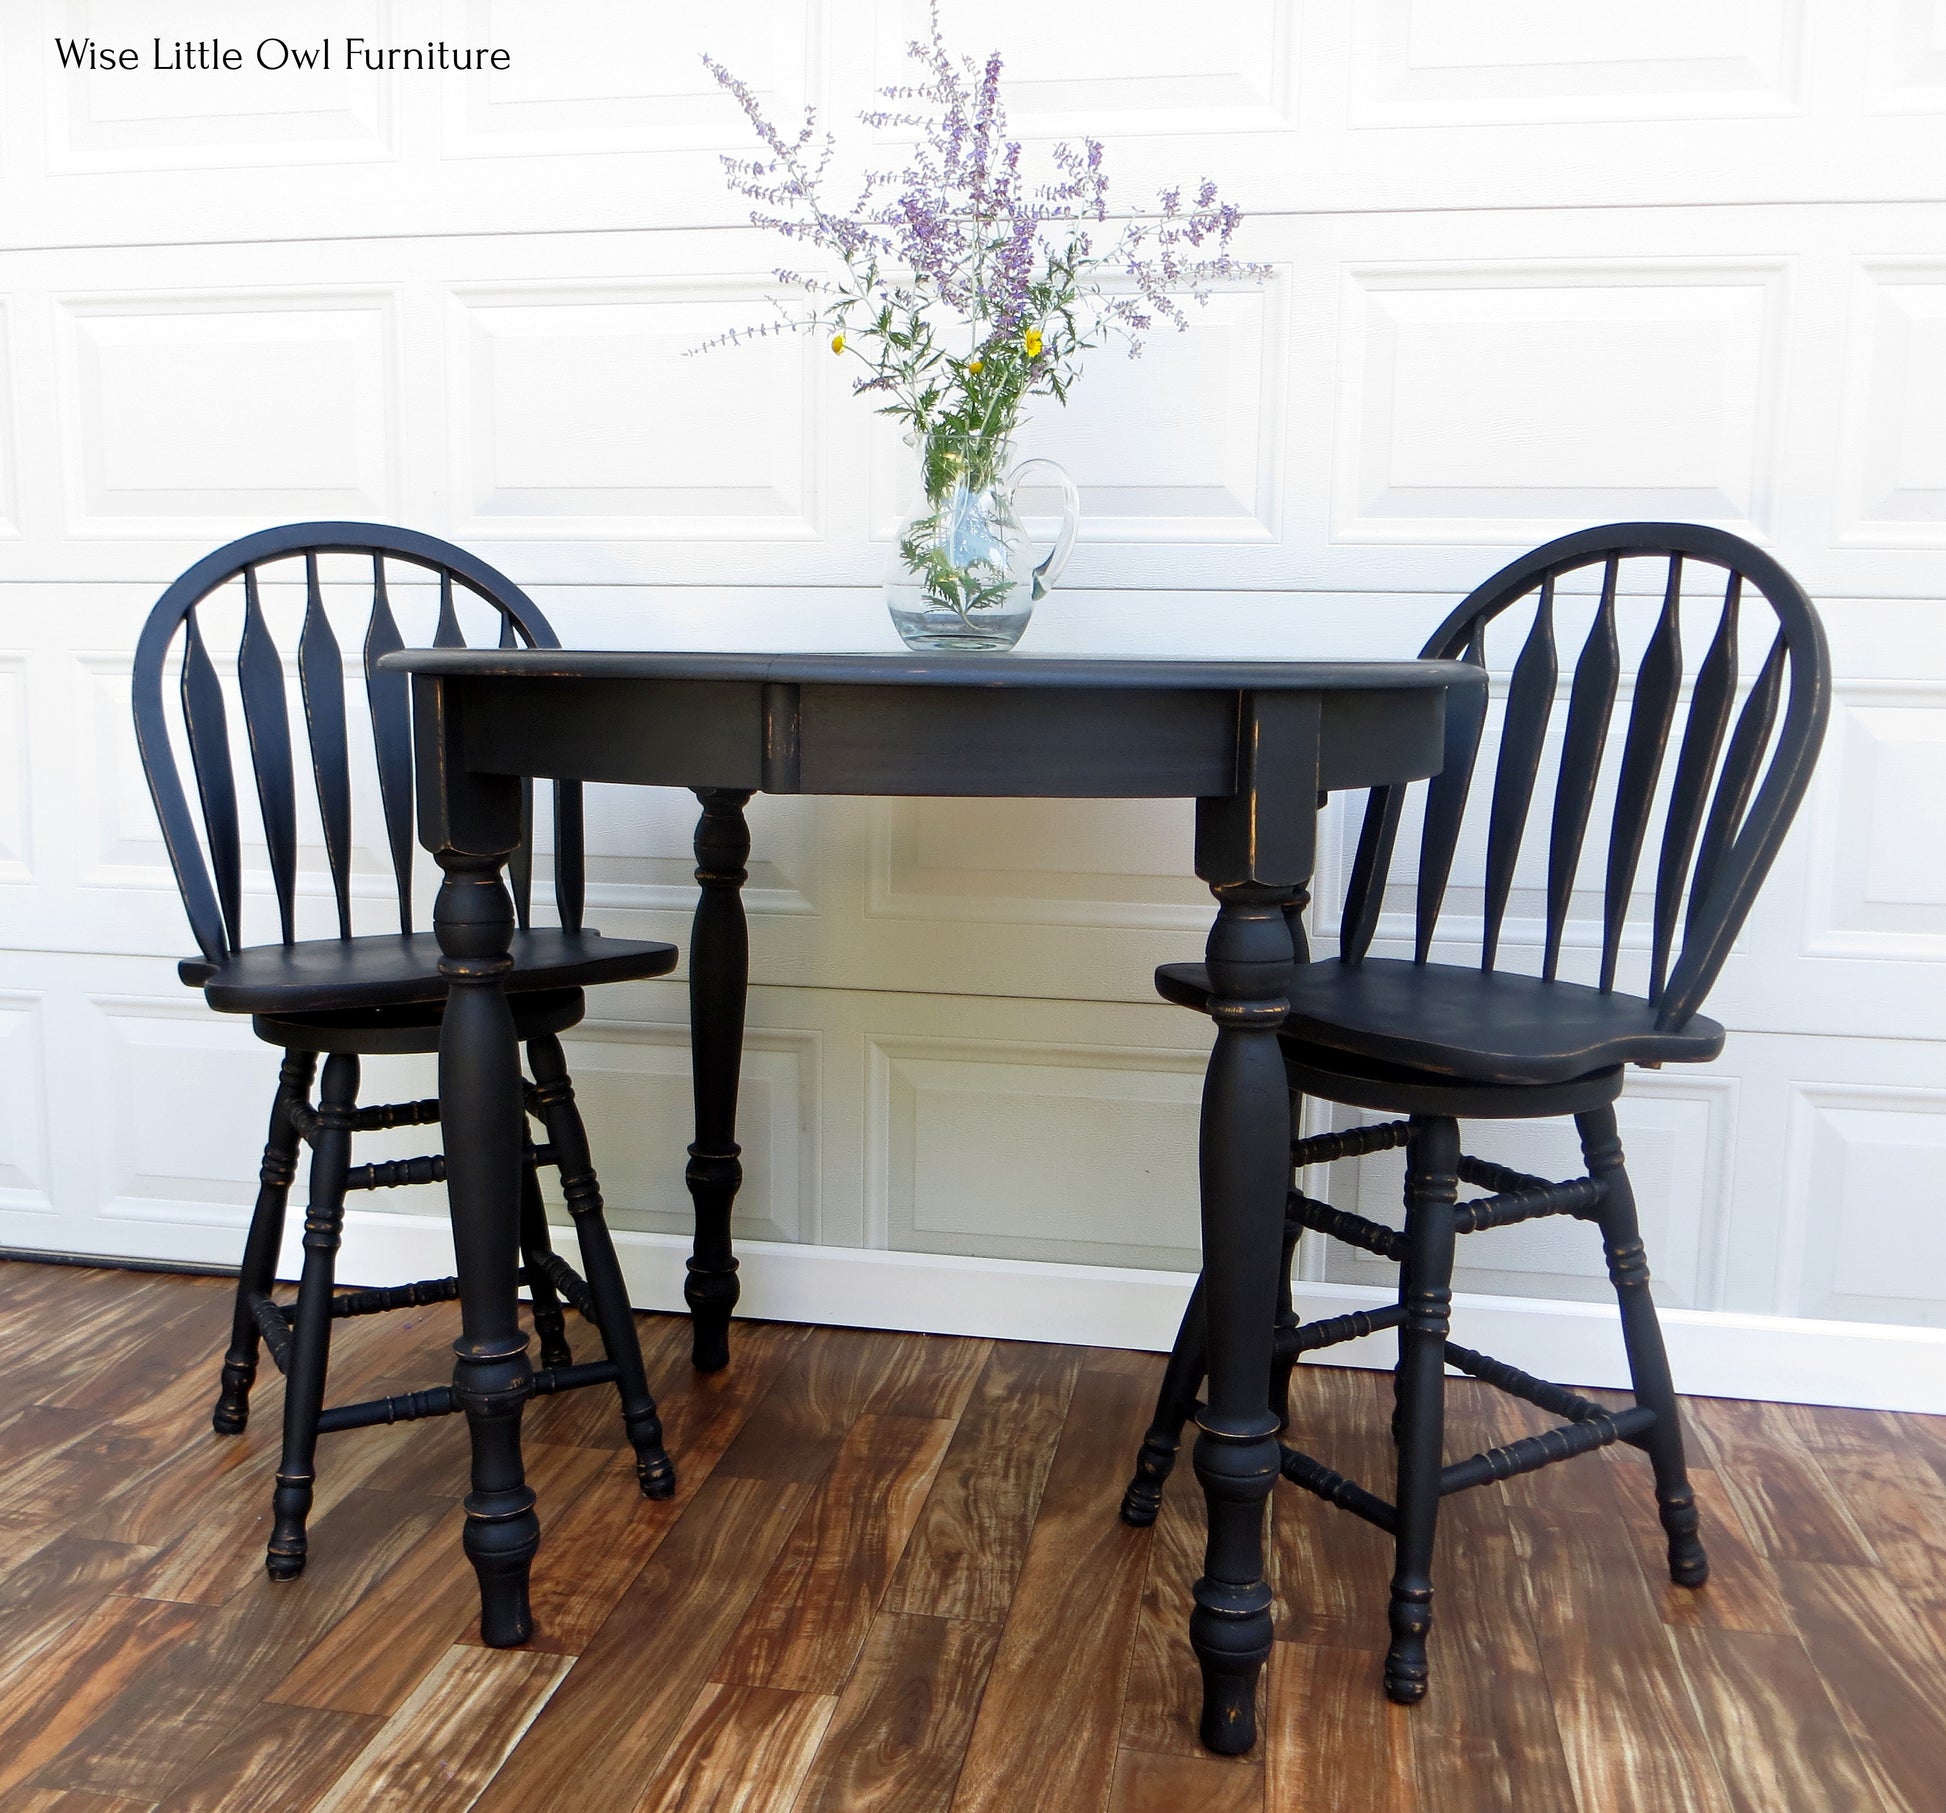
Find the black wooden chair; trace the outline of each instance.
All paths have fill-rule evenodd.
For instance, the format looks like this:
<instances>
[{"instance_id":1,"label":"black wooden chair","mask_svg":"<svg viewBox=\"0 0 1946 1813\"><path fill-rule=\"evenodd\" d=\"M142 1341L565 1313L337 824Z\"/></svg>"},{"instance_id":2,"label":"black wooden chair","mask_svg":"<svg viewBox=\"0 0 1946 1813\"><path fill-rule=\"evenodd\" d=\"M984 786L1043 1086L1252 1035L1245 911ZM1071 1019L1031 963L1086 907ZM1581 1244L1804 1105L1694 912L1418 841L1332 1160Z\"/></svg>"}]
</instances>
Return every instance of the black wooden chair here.
<instances>
[{"instance_id":1,"label":"black wooden chair","mask_svg":"<svg viewBox=\"0 0 1946 1813\"><path fill-rule=\"evenodd\" d=\"M1488 708L1483 694L1450 696L1443 771L1424 787L1418 872L1410 888L1412 958L1373 957L1407 786L1372 791L1350 875L1337 960L1297 968L1282 1040L1294 1116L1303 1096L1406 1118L1293 1140L1294 1169L1406 1147L1405 1224L1401 1232L1291 1190L1287 1203L1272 1408L1287 1424L1289 1375L1300 1354L1396 1327L1394 1504L1292 1447L1283 1448L1283 1477L1395 1535L1386 1692L1408 1704L1426 1693L1433 1537L1440 1497L1624 1440L1648 1452L1673 1580L1698 1587L1708 1578L1674 1395L1614 1112L1627 1065L1709 1061L1722 1049L1724 1028L1699 1012L1802 800L1826 725L1830 670L1822 629L1803 592L1774 559L1735 535L1698 526L1646 523L1593 528L1549 543L1487 580L1446 619L1423 653L1486 665L1488 626L1524 600L1534 612L1511 671L1491 772L1478 917L1460 929L1480 949L1477 964L1432 961ZM1455 1236L1563 1213L1597 1224L1617 1297L1636 1406L1616 1411L1448 1339ZM1544 883L1530 888L1542 931L1536 976L1507 968L1502 936L1525 827L1544 767L1559 678L1553 620L1581 574L1590 626L1570 679L1551 792ZM1400 1263L1397 1303L1300 1326L1290 1308L1291 1257L1307 1228ZM1132 1525L1152 1524L1205 1370L1200 1283L1191 1299L1121 1514ZM1448 1364L1565 1419L1561 1427L1443 1465L1443 1381ZM1587 1176L1551 1182L1461 1153L1458 1120L1575 1116ZM1592 986L1559 977L1589 823L1609 819L1600 877L1598 972ZM1623 663L1618 618L1645 585L1648 623L1616 760L1603 767ZM1628 917L1642 852L1660 825L1645 953ZM1201 965L1169 964L1156 973L1166 999L1202 1010L1209 988ZM1760 658L1738 709L1740 644L1753 601L1762 607ZM1684 618L1704 610L1715 622L1686 690ZM1643 971L1639 994L1616 986L1624 960ZM1672 776L1661 778L1677 718L1683 719ZM1490 1193L1459 1203L1461 1183ZM1613 810L1594 812L1606 784Z\"/></svg>"},{"instance_id":2,"label":"black wooden chair","mask_svg":"<svg viewBox=\"0 0 1946 1813\"><path fill-rule=\"evenodd\" d=\"M437 578L437 646L463 645L459 602L468 596L491 608L501 646L559 646L539 609L505 577L459 548L422 534L364 523L303 523L246 536L200 560L168 589L149 616L134 659L133 694L137 743L200 956L182 961L179 974L219 1012L251 1014L255 1034L284 1051L212 1426L222 1435L245 1429L260 1339L286 1378L285 1418L266 1567L274 1580L302 1571L320 1433L451 1413L459 1407L448 1387L323 1408L332 1320L457 1298L456 1278L337 1293L333 1281L346 1192L443 1181L442 1155L353 1166L353 1133L439 1121L438 1101L359 1106L361 1056L436 1051L446 989L435 935L412 926L413 771L408 679L376 665L402 642L386 577ZM645 1496L669 1497L675 1483L558 1035L582 1019L587 985L665 975L678 957L672 945L605 938L583 927L584 863L580 783L554 785L556 928L532 923L531 790L526 845L511 867L518 924L506 988L532 1074L525 1101L546 1139L527 1142L521 1266L541 1347L536 1393L613 1382ZM396 909L396 931L353 936L350 756L342 652L327 611L319 557L355 556L361 602L369 589L362 661ZM264 587L283 575L305 587L295 662L336 922L336 937L297 937L298 813L285 668L264 610ZM237 787L224 691L204 626L231 607L241 619L233 673L281 931L278 943L244 943L244 874ZM273 1300L272 1285L300 1141L312 1147L301 1280L293 1307ZM555 1165L576 1231L586 1280L551 1250L537 1171ZM597 1326L608 1358L577 1365L566 1337L563 1299ZM180 774L177 745L185 746L200 806L200 834ZM318 1103L309 1094L320 1053L325 1059ZM181 703L173 724L164 697L172 683Z\"/></svg>"}]
</instances>

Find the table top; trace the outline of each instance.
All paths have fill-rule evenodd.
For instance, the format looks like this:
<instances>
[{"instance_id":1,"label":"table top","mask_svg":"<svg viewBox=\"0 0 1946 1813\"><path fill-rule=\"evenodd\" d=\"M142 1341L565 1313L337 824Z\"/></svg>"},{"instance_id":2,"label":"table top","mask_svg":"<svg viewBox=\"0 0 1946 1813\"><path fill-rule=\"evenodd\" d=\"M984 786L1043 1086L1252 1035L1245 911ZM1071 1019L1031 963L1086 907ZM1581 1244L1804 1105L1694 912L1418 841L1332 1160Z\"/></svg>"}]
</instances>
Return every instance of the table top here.
<instances>
[{"instance_id":1,"label":"table top","mask_svg":"<svg viewBox=\"0 0 1946 1813\"><path fill-rule=\"evenodd\" d=\"M1343 660L1223 659L926 652L847 653L685 652L605 650L415 648L383 656L383 668L453 677L696 680L799 684L1134 690L1305 691L1437 690L1484 683L1483 669L1466 662L1429 660Z\"/></svg>"}]
</instances>

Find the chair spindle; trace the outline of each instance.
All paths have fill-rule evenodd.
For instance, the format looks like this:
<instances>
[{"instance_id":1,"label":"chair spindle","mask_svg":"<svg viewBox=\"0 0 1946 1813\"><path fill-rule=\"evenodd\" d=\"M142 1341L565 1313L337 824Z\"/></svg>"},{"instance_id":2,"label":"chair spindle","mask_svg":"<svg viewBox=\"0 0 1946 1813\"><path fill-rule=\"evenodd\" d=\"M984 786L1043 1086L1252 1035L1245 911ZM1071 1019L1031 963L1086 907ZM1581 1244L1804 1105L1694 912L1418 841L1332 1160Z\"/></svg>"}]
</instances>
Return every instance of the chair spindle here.
<instances>
[{"instance_id":1,"label":"chair spindle","mask_svg":"<svg viewBox=\"0 0 1946 1813\"><path fill-rule=\"evenodd\" d=\"M244 571L246 609L237 662L239 688L250 739L261 815L284 943L294 942L294 903L296 860L296 809L289 720L283 666L263 613L255 567Z\"/></svg>"},{"instance_id":2,"label":"chair spindle","mask_svg":"<svg viewBox=\"0 0 1946 1813\"><path fill-rule=\"evenodd\" d=\"M1550 574L1541 583L1532 626L1512 672L1495 775L1486 855L1481 968L1493 969L1515 868L1531 803L1558 679L1558 662L1553 630L1554 579Z\"/></svg>"},{"instance_id":3,"label":"chair spindle","mask_svg":"<svg viewBox=\"0 0 1946 1813\"><path fill-rule=\"evenodd\" d=\"M373 552L373 598L363 653L368 706L372 725L378 782L395 880L401 934L412 934L411 878L414 846L413 809L413 766L409 677L382 669L378 664L382 656L405 646L389 601L383 554Z\"/></svg>"},{"instance_id":4,"label":"chair spindle","mask_svg":"<svg viewBox=\"0 0 1946 1813\"><path fill-rule=\"evenodd\" d=\"M186 617L181 686L183 716L199 794L225 936L231 949L241 945L241 865L238 803L221 685L193 609Z\"/></svg>"},{"instance_id":5,"label":"chair spindle","mask_svg":"<svg viewBox=\"0 0 1946 1813\"><path fill-rule=\"evenodd\" d=\"M1551 981L1557 975L1562 943L1618 685L1619 659L1615 606L1620 559L1612 556L1606 563L1599 601L1574 674L1557 781L1550 838L1543 976Z\"/></svg>"}]
</instances>

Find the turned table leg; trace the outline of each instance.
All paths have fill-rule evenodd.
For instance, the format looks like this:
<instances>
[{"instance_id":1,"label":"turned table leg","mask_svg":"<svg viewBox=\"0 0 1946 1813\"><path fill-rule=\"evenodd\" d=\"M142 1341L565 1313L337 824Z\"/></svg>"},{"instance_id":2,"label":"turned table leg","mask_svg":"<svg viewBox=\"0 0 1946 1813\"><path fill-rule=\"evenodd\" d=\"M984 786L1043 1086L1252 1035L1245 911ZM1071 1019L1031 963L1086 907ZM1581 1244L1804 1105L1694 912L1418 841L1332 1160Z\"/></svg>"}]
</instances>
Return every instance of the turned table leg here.
<instances>
[{"instance_id":1,"label":"turned table leg","mask_svg":"<svg viewBox=\"0 0 1946 1813\"><path fill-rule=\"evenodd\" d=\"M527 1577L540 1538L533 1491L525 1484L520 1443L521 1415L532 1386L525 1333L518 1323L517 1290L524 1117L515 1025L502 988L514 918L497 859L440 852L444 877L434 917L449 989L439 1048L439 1086L448 1193L460 1284L462 1331L455 1348L454 1394L467 1416L472 1442L471 1491L465 1500L464 1547L480 1581L483 1642L492 1647L516 1646L531 1634Z\"/></svg>"},{"instance_id":2,"label":"turned table leg","mask_svg":"<svg viewBox=\"0 0 1946 1813\"><path fill-rule=\"evenodd\" d=\"M419 834L444 873L433 917L448 992L440 1036L438 1085L448 1197L460 1287L461 1335L455 1343L454 1395L467 1418L471 1440L471 1490L464 1501L463 1547L479 1578L482 1640L491 1647L512 1647L531 1635L528 1574L540 1537L534 1494L524 1479L519 1425L533 1382L517 1302L526 1123L516 1030L504 989L515 919L501 869L521 840L521 790L518 780L471 771L466 764L460 700L440 676L413 676Z\"/></svg>"},{"instance_id":3,"label":"turned table leg","mask_svg":"<svg viewBox=\"0 0 1946 1813\"><path fill-rule=\"evenodd\" d=\"M693 922L689 978L695 1137L684 1177L694 1202L695 1232L683 1293L692 1315L692 1361L698 1370L713 1371L728 1365L728 1329L740 1293L729 1219L743 1177L735 1127L748 979L748 937L741 896L750 844L743 808L751 796L748 790L696 789L703 808L694 839L700 895Z\"/></svg>"},{"instance_id":4,"label":"turned table leg","mask_svg":"<svg viewBox=\"0 0 1946 1813\"><path fill-rule=\"evenodd\" d=\"M1273 1641L1270 1586L1264 1576L1265 1504L1279 1475L1279 1417L1268 1406L1290 1155L1289 1098L1279 1040L1294 969L1293 932L1285 911L1309 877L1315 831L1319 712L1315 698L1245 694L1240 702L1237 792L1198 801L1196 867L1219 903L1206 951L1215 1039L1206 1075L1200 1132L1202 1291L1208 1382L1193 1459L1209 1513L1204 1573L1194 1584L1190 1636L1203 1679L1200 1739L1214 1752L1240 1755L1256 1742L1255 1692Z\"/></svg>"}]
</instances>

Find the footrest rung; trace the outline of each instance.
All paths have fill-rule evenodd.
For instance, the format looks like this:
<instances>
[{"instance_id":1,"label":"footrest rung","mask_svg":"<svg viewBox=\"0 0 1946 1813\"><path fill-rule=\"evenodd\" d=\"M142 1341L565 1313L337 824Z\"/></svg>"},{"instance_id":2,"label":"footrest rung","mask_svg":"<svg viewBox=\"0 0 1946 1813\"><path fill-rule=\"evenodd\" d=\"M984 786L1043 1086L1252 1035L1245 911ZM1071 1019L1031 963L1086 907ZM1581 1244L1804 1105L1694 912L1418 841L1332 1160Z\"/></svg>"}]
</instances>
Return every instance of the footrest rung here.
<instances>
[{"instance_id":1,"label":"footrest rung","mask_svg":"<svg viewBox=\"0 0 1946 1813\"><path fill-rule=\"evenodd\" d=\"M1585 1219L1597 1218L1605 1187L1591 1176L1559 1182L1543 1182L1459 1204L1455 1210L1455 1232L1464 1234L1518 1223L1544 1216L1566 1214Z\"/></svg>"},{"instance_id":2,"label":"footrest rung","mask_svg":"<svg viewBox=\"0 0 1946 1813\"><path fill-rule=\"evenodd\" d=\"M1389 1533L1396 1530L1396 1509L1354 1481L1337 1473L1312 1457L1292 1447L1281 1446L1280 1470L1284 1478L1332 1504L1355 1514Z\"/></svg>"},{"instance_id":3,"label":"footrest rung","mask_svg":"<svg viewBox=\"0 0 1946 1813\"><path fill-rule=\"evenodd\" d=\"M604 1360L548 1369L538 1369L532 1374L534 1395L545 1395L617 1381L618 1369L612 1361Z\"/></svg>"},{"instance_id":4,"label":"footrest rung","mask_svg":"<svg viewBox=\"0 0 1946 1813\"><path fill-rule=\"evenodd\" d=\"M1299 1169L1315 1164L1330 1163L1397 1148L1406 1144L1409 1136L1409 1122L1397 1121L1335 1131L1296 1140L1291 1147L1292 1167Z\"/></svg>"},{"instance_id":5,"label":"footrest rung","mask_svg":"<svg viewBox=\"0 0 1946 1813\"><path fill-rule=\"evenodd\" d=\"M358 1317L400 1309L456 1300L461 1292L457 1276L413 1282L398 1286L351 1290L333 1295L330 1314L335 1319Z\"/></svg>"},{"instance_id":6,"label":"footrest rung","mask_svg":"<svg viewBox=\"0 0 1946 1813\"><path fill-rule=\"evenodd\" d=\"M450 1385L324 1409L318 1424L319 1434L454 1414L462 1409ZM547 1395L592 1385L614 1382L619 1373L612 1361L601 1361L550 1369L537 1369L532 1375L533 1395Z\"/></svg>"},{"instance_id":7,"label":"footrest rung","mask_svg":"<svg viewBox=\"0 0 1946 1813\"><path fill-rule=\"evenodd\" d=\"M249 1310L273 1362L281 1373L288 1372L291 1346L291 1333L286 1311L265 1293L251 1292L246 1299Z\"/></svg>"},{"instance_id":8,"label":"footrest rung","mask_svg":"<svg viewBox=\"0 0 1946 1813\"><path fill-rule=\"evenodd\" d=\"M1406 1249L1405 1237L1402 1233L1292 1190L1287 1197L1286 1217L1299 1225L1359 1247L1394 1262L1402 1260Z\"/></svg>"},{"instance_id":9,"label":"footrest rung","mask_svg":"<svg viewBox=\"0 0 1946 1813\"><path fill-rule=\"evenodd\" d=\"M412 1102L367 1105L354 1110L351 1124L354 1131L373 1131L413 1125L435 1124L440 1120L439 1102L435 1097Z\"/></svg>"},{"instance_id":10,"label":"footrest rung","mask_svg":"<svg viewBox=\"0 0 1946 1813\"><path fill-rule=\"evenodd\" d=\"M1575 1424L1601 1417L1612 1417L1618 1413L1565 1387L1540 1379L1499 1359L1470 1350L1449 1340L1445 1346L1445 1360L1471 1376ZM1641 1446L1640 1437L1624 1436L1634 1445Z\"/></svg>"},{"instance_id":11,"label":"footrest rung","mask_svg":"<svg viewBox=\"0 0 1946 1813\"><path fill-rule=\"evenodd\" d=\"M1549 1180L1469 1155L1461 1155L1455 1171L1461 1181L1497 1193L1506 1193L1546 1186Z\"/></svg>"},{"instance_id":12,"label":"footrest rung","mask_svg":"<svg viewBox=\"0 0 1946 1813\"><path fill-rule=\"evenodd\" d=\"M348 1167L344 1186L347 1191L366 1191L444 1182L446 1177L446 1161L443 1153L426 1156Z\"/></svg>"},{"instance_id":13,"label":"footrest rung","mask_svg":"<svg viewBox=\"0 0 1946 1813\"><path fill-rule=\"evenodd\" d=\"M582 1277L559 1255L550 1251L529 1261L536 1264L558 1294L588 1322L594 1324L597 1320L592 1293Z\"/></svg>"},{"instance_id":14,"label":"footrest rung","mask_svg":"<svg viewBox=\"0 0 1946 1813\"><path fill-rule=\"evenodd\" d=\"M320 1415L317 1428L321 1434L356 1428L415 1420L452 1414L460 1408L449 1385L357 1403L325 1408Z\"/></svg>"},{"instance_id":15,"label":"footrest rung","mask_svg":"<svg viewBox=\"0 0 1946 1813\"><path fill-rule=\"evenodd\" d=\"M1656 1419L1652 1410L1639 1406L1613 1414L1604 1413L1485 1451L1466 1460L1446 1466L1440 1475L1441 1496L1496 1480L1504 1480L1647 1432Z\"/></svg>"},{"instance_id":16,"label":"footrest rung","mask_svg":"<svg viewBox=\"0 0 1946 1813\"><path fill-rule=\"evenodd\" d=\"M1402 1325L1406 1314L1404 1306L1392 1304L1299 1325L1294 1332L1294 1338L1286 1344L1280 1343L1280 1351L1292 1357Z\"/></svg>"}]
</instances>

